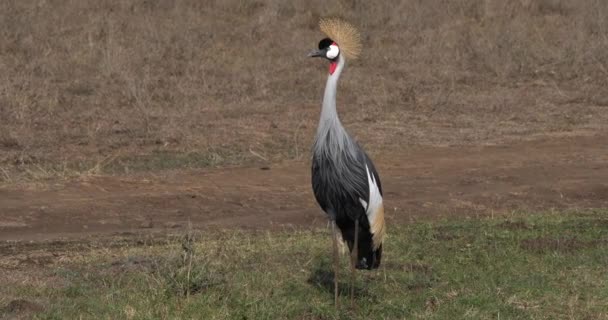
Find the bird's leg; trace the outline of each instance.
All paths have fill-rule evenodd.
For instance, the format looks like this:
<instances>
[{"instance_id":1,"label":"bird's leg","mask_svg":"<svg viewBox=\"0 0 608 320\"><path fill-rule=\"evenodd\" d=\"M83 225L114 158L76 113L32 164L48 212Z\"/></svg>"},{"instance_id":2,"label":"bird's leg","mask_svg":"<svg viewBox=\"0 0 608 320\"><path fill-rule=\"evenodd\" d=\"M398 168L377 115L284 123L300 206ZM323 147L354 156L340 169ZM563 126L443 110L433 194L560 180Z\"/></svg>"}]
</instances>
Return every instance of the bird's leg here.
<instances>
[{"instance_id":1,"label":"bird's leg","mask_svg":"<svg viewBox=\"0 0 608 320\"><path fill-rule=\"evenodd\" d=\"M355 221L355 229L354 242L353 249L351 253L351 285L350 292L351 308L354 308L354 295L356 271L356 266L358 255L358 239L359 227L359 223L358 219L356 220Z\"/></svg>"},{"instance_id":2,"label":"bird's leg","mask_svg":"<svg viewBox=\"0 0 608 320\"><path fill-rule=\"evenodd\" d=\"M338 235L336 229L336 224L334 220L332 220L331 223L332 231L333 245L334 279L334 295L335 305L336 309L339 309L339 302L338 298L339 294L338 287L339 260L338 243Z\"/></svg>"}]
</instances>

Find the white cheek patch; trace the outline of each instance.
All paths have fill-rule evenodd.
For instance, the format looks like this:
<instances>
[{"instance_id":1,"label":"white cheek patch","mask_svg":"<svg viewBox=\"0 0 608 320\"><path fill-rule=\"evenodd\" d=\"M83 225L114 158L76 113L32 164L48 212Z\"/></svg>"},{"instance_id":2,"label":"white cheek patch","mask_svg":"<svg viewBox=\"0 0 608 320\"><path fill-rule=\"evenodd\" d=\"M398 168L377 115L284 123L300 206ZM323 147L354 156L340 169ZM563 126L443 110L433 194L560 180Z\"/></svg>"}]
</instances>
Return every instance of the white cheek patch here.
<instances>
[{"instance_id":1,"label":"white cheek patch","mask_svg":"<svg viewBox=\"0 0 608 320\"><path fill-rule=\"evenodd\" d=\"M326 54L326 57L329 59L334 59L338 56L340 51L337 45L331 45L330 44L329 49Z\"/></svg>"}]
</instances>

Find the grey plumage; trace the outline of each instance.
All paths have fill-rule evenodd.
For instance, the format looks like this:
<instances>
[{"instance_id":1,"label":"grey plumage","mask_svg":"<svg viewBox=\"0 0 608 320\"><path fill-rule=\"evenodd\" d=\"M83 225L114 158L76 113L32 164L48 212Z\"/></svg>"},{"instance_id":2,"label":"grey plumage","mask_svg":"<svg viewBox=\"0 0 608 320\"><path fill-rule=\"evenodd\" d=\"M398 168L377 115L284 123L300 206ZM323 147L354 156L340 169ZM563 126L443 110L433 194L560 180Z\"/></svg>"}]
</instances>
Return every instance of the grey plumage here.
<instances>
[{"instance_id":1,"label":"grey plumage","mask_svg":"<svg viewBox=\"0 0 608 320\"><path fill-rule=\"evenodd\" d=\"M355 221L358 221L357 269L370 269L379 267L382 251L382 240L384 232L384 215L382 203L382 190L378 174L372 162L366 153L348 133L342 125L336 111L336 94L339 77L345 66L346 62L344 56L340 55L331 61L337 64L333 73L328 78L325 90L319 124L313 149L312 170L312 182L315 198L321 207L338 226L351 252L355 246Z\"/></svg>"}]
</instances>

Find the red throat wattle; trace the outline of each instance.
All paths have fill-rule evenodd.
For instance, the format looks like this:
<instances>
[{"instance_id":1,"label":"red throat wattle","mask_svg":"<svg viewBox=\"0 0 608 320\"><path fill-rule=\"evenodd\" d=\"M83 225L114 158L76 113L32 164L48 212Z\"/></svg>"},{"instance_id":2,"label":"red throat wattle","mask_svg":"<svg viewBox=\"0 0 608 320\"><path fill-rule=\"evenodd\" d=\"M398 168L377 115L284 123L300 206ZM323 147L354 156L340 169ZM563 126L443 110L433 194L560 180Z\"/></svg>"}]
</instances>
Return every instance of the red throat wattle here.
<instances>
[{"instance_id":1,"label":"red throat wattle","mask_svg":"<svg viewBox=\"0 0 608 320\"><path fill-rule=\"evenodd\" d=\"M331 61L330 64L329 71L330 75L334 75L333 74L335 71L337 67L337 62L335 61Z\"/></svg>"}]
</instances>

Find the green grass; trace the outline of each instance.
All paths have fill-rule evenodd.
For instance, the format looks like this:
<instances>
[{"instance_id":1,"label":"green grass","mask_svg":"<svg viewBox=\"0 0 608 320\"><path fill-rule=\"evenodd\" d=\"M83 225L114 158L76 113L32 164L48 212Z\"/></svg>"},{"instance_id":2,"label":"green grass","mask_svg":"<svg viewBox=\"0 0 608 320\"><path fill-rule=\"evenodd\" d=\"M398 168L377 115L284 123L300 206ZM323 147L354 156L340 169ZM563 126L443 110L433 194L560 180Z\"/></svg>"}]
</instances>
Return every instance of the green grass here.
<instances>
[{"instance_id":1,"label":"green grass","mask_svg":"<svg viewBox=\"0 0 608 320\"><path fill-rule=\"evenodd\" d=\"M55 279L55 285L23 282L8 290L12 298L38 301L45 306L45 311L34 316L40 319L503 319L608 319L608 210L582 212L550 213L529 215L521 214L491 219L457 219L390 227L382 268L373 272L358 271L356 289L356 310L348 310L346 257L342 257L342 311L337 314L333 306L330 238L328 230L267 232L219 231L196 233L159 242L89 250L76 261L59 264L48 270L48 276Z\"/></svg>"}]
</instances>

